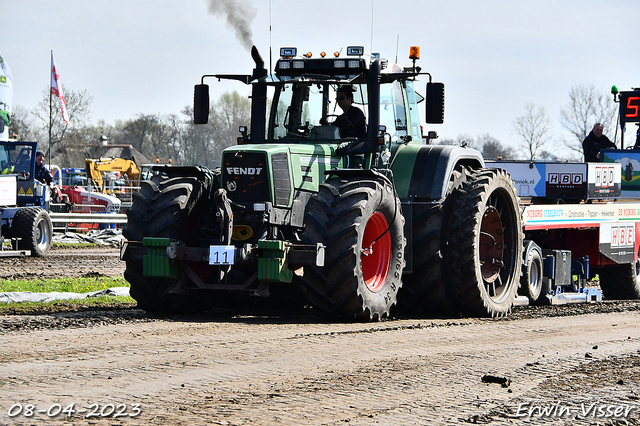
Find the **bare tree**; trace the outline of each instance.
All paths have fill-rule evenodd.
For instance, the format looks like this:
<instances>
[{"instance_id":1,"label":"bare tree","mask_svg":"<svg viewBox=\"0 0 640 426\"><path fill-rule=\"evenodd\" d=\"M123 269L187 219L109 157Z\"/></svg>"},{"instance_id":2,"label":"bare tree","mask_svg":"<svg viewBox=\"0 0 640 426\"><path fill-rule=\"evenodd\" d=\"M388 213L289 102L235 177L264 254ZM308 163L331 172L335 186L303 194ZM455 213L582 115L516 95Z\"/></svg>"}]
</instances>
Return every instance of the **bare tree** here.
<instances>
[{"instance_id":1,"label":"bare tree","mask_svg":"<svg viewBox=\"0 0 640 426\"><path fill-rule=\"evenodd\" d=\"M517 156L513 148L502 144L501 142L487 134L478 137L478 143L480 143L482 147L481 151L484 159L492 159L515 160Z\"/></svg>"},{"instance_id":2,"label":"bare tree","mask_svg":"<svg viewBox=\"0 0 640 426\"><path fill-rule=\"evenodd\" d=\"M49 89L43 90L43 97L36 108L34 109L33 114L38 120L40 124L39 129L41 134L48 139L49 132L51 129L51 144L40 141L42 147L48 146L47 152L51 152L52 156L65 151L67 148L65 143L69 134L75 133L72 129L80 128L84 126L90 118L90 106L93 101L93 97L87 94L86 90L81 91L65 90L65 101L71 127L69 127L63 120L59 100L55 95L50 104L50 96Z\"/></svg>"},{"instance_id":3,"label":"bare tree","mask_svg":"<svg viewBox=\"0 0 640 426\"><path fill-rule=\"evenodd\" d=\"M115 132L110 138L113 143L120 144L131 145L147 157L151 159L160 159L164 162L170 159L173 160L177 158L179 149L181 129L182 124L175 114L164 115L160 114L147 114L139 113L136 119L129 120L122 124L119 132Z\"/></svg>"},{"instance_id":4,"label":"bare tree","mask_svg":"<svg viewBox=\"0 0 640 426\"><path fill-rule=\"evenodd\" d=\"M184 122L179 153L180 159L184 165L201 165L211 167L220 165L220 159L213 159L210 153L214 151L215 147L214 130L213 123L210 121L206 124L195 125L193 121L193 108L187 105L182 112L187 118Z\"/></svg>"},{"instance_id":5,"label":"bare tree","mask_svg":"<svg viewBox=\"0 0 640 426\"><path fill-rule=\"evenodd\" d=\"M183 134L180 153L185 164L196 164L211 167L217 167L221 164L222 151L226 148L235 144L239 135L238 131L240 124L249 127L250 123L251 104L248 98L235 91L224 93L210 108L208 125L193 125L192 110L191 106L183 109L183 114L187 116L186 126L183 130Z\"/></svg>"},{"instance_id":6,"label":"bare tree","mask_svg":"<svg viewBox=\"0 0 640 426\"><path fill-rule=\"evenodd\" d=\"M63 145L54 146L54 154L52 154L52 163L64 167L84 167L86 158L93 158L92 148L96 147L98 143L100 135L93 126L77 126L67 130L65 134Z\"/></svg>"},{"instance_id":7,"label":"bare tree","mask_svg":"<svg viewBox=\"0 0 640 426\"><path fill-rule=\"evenodd\" d=\"M239 126L244 125L248 127L250 124L251 104L248 98L239 94L237 91L223 93L213 109L211 119L214 126L215 152L211 153L217 159L221 157L222 152L225 148L236 144Z\"/></svg>"},{"instance_id":8,"label":"bare tree","mask_svg":"<svg viewBox=\"0 0 640 426\"><path fill-rule=\"evenodd\" d=\"M20 105L13 105L12 109L11 122L9 129L11 135L16 134L19 140L28 141L41 141L47 138L42 137L31 111Z\"/></svg>"},{"instance_id":9,"label":"bare tree","mask_svg":"<svg viewBox=\"0 0 640 426\"><path fill-rule=\"evenodd\" d=\"M540 149L551 140L550 129L550 120L547 115L545 107L540 107L536 108L535 104L528 102L525 106L525 114L516 118L513 122L514 131L521 139L521 144L527 152L527 161L534 161Z\"/></svg>"},{"instance_id":10,"label":"bare tree","mask_svg":"<svg viewBox=\"0 0 640 426\"><path fill-rule=\"evenodd\" d=\"M603 124L604 129L604 133L610 135L615 128L615 124L616 105L609 93L605 91L598 91L594 85L590 84L584 84L580 85L573 85L569 92L569 102L560 110L560 121L564 128L571 133L574 137L571 141L565 142L566 147L579 154L583 155L582 143L592 129L595 123L599 122ZM615 139L613 143L618 143Z\"/></svg>"},{"instance_id":11,"label":"bare tree","mask_svg":"<svg viewBox=\"0 0 640 426\"><path fill-rule=\"evenodd\" d=\"M435 144L444 145L464 146L481 151L483 158L488 159L495 159L499 158L512 160L516 158L516 153L512 148L504 145L489 134L482 135L475 137L465 134L460 134L455 139L445 138L436 140Z\"/></svg>"},{"instance_id":12,"label":"bare tree","mask_svg":"<svg viewBox=\"0 0 640 426\"><path fill-rule=\"evenodd\" d=\"M557 162L563 160L563 158L559 157L558 155L548 151L544 150L540 151L537 159L540 161L555 162Z\"/></svg>"},{"instance_id":13,"label":"bare tree","mask_svg":"<svg viewBox=\"0 0 640 426\"><path fill-rule=\"evenodd\" d=\"M478 144L477 143L474 137L467 134L459 134L455 139L447 138L440 139L436 140L435 144L442 145L447 145L466 146L470 148L476 148Z\"/></svg>"}]
</instances>

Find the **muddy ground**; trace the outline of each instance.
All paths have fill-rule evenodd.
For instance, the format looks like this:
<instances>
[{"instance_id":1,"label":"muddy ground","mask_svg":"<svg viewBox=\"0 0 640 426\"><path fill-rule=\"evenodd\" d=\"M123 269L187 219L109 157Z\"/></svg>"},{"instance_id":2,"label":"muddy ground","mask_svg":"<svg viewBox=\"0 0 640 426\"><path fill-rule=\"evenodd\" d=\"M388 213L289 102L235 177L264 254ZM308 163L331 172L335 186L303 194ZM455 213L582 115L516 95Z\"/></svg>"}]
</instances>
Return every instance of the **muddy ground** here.
<instances>
[{"instance_id":1,"label":"muddy ground","mask_svg":"<svg viewBox=\"0 0 640 426\"><path fill-rule=\"evenodd\" d=\"M273 313L258 315L222 311L195 316L156 316L134 309L56 313L44 315L0 316L0 424L263 425L328 425L551 424L612 425L640 423L640 302L610 302L598 304L516 309L507 319L434 318L398 318L374 324L326 323L309 313ZM124 268L115 249L55 250L45 259L0 259L0 278L119 275Z\"/></svg>"},{"instance_id":2,"label":"muddy ground","mask_svg":"<svg viewBox=\"0 0 640 426\"><path fill-rule=\"evenodd\" d=\"M42 258L32 257L14 257L0 258L0 279L16 280L25 279L72 277L117 276L122 276L124 269L124 262L119 260L119 248L105 247L61 249L56 247L50 251L47 256Z\"/></svg>"}]
</instances>

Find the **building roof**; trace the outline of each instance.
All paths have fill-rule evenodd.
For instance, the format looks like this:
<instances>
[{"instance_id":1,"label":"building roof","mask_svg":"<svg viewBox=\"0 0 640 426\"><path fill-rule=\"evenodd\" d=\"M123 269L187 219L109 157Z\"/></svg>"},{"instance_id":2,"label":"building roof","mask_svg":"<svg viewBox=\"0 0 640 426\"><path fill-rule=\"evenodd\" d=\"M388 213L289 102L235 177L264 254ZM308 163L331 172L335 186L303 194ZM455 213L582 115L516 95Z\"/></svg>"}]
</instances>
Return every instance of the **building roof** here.
<instances>
[{"instance_id":1,"label":"building roof","mask_svg":"<svg viewBox=\"0 0 640 426\"><path fill-rule=\"evenodd\" d=\"M152 162L140 152L131 145L107 145L103 147L100 156L101 158L108 157L120 158L134 161L138 165L145 164L149 164Z\"/></svg>"}]
</instances>

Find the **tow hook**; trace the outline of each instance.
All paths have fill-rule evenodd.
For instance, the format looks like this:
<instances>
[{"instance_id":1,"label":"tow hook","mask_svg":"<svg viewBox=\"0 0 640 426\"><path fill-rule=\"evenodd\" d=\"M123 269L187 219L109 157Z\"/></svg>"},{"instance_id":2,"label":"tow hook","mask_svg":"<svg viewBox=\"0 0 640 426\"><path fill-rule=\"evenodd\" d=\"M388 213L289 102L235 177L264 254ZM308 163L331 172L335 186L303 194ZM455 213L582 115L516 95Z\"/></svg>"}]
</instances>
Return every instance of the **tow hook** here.
<instances>
[{"instance_id":1,"label":"tow hook","mask_svg":"<svg viewBox=\"0 0 640 426\"><path fill-rule=\"evenodd\" d=\"M226 194L226 190L219 188L214 194L214 199L218 208L216 215L218 217L222 216L223 219L220 224L221 228L222 243L230 244L233 230L233 212L231 206L231 202Z\"/></svg>"}]
</instances>

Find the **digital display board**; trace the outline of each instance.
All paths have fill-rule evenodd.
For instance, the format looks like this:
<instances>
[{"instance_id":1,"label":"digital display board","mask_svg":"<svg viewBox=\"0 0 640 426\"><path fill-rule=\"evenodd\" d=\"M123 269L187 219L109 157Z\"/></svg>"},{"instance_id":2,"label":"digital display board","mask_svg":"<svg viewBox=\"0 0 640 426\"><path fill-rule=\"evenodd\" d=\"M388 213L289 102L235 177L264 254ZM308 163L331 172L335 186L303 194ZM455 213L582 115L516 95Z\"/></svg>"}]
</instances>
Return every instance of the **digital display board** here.
<instances>
[{"instance_id":1,"label":"digital display board","mask_svg":"<svg viewBox=\"0 0 640 426\"><path fill-rule=\"evenodd\" d=\"M640 91L631 91L629 92L620 92L620 120L621 124L628 122L640 122Z\"/></svg>"}]
</instances>

